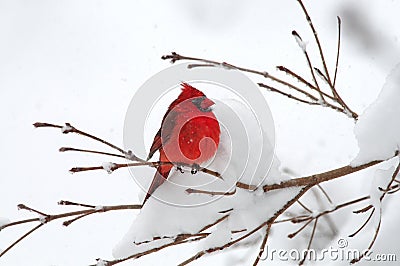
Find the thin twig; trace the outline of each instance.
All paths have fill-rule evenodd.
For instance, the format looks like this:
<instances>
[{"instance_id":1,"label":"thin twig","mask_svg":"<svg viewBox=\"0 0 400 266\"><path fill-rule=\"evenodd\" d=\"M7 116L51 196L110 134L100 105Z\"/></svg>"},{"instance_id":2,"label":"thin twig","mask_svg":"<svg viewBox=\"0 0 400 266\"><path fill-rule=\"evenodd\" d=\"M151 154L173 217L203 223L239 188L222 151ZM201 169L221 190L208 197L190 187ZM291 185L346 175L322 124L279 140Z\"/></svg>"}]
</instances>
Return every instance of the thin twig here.
<instances>
[{"instance_id":1,"label":"thin twig","mask_svg":"<svg viewBox=\"0 0 400 266\"><path fill-rule=\"evenodd\" d=\"M393 186L391 191L388 192L388 194L393 194L399 191L400 191L400 186L396 185L398 186ZM393 188L398 187L395 189Z\"/></svg>"},{"instance_id":2,"label":"thin twig","mask_svg":"<svg viewBox=\"0 0 400 266\"><path fill-rule=\"evenodd\" d=\"M367 219L358 230L357 230L353 233L348 236L349 237L353 237L359 233L368 223L372 217L375 211L375 208L373 208L372 211Z\"/></svg>"},{"instance_id":3,"label":"thin twig","mask_svg":"<svg viewBox=\"0 0 400 266\"><path fill-rule=\"evenodd\" d=\"M21 241L32 233L38 229L45 224L41 223L40 223L22 236L18 239L15 241L3 251L0 253L0 257L1 257L5 254L15 246Z\"/></svg>"},{"instance_id":4,"label":"thin twig","mask_svg":"<svg viewBox=\"0 0 400 266\"><path fill-rule=\"evenodd\" d=\"M122 205L108 206L104 206L100 209L96 210L96 214L98 212L104 212L118 210L127 210L129 209L134 210L141 209L142 205ZM47 216L48 218L47 222L51 222L51 221L63 218L79 215L94 211L91 209L84 209L84 210L69 212L53 215L49 215ZM41 221L41 219L39 218L29 218L31 219L26 219L13 222L4 225L0 227L0 231L8 227L14 226L16 225L28 223Z\"/></svg>"},{"instance_id":5,"label":"thin twig","mask_svg":"<svg viewBox=\"0 0 400 266\"><path fill-rule=\"evenodd\" d=\"M312 213L312 211L308 208L299 200L297 202L301 207L307 211L307 212Z\"/></svg>"},{"instance_id":6,"label":"thin twig","mask_svg":"<svg viewBox=\"0 0 400 266\"><path fill-rule=\"evenodd\" d=\"M230 196L235 194L236 193L236 189L235 189L232 191L225 192L217 191L209 191L196 189L190 188L189 188L185 191L189 194L204 194L212 196L222 195L225 196Z\"/></svg>"},{"instance_id":7,"label":"thin twig","mask_svg":"<svg viewBox=\"0 0 400 266\"><path fill-rule=\"evenodd\" d=\"M309 56L307 51L304 46L302 49L302 50L306 58L307 63L309 68L316 88L320 95L321 100L325 102L324 97L322 93L314 73L313 68L310 57ZM303 42L301 36L297 33L298 32L294 30L293 29L292 34L295 38L301 40L299 41Z\"/></svg>"},{"instance_id":8,"label":"thin twig","mask_svg":"<svg viewBox=\"0 0 400 266\"><path fill-rule=\"evenodd\" d=\"M333 87L336 87L336 83L337 75L339 60L340 51L341 39L341 20L339 16L337 16L338 30L338 37L336 59L334 75L333 83Z\"/></svg>"},{"instance_id":9,"label":"thin twig","mask_svg":"<svg viewBox=\"0 0 400 266\"><path fill-rule=\"evenodd\" d=\"M390 189L389 189L392 185L400 171L400 159L399 157L399 161L396 168L393 173L391 179L386 188L386 191L381 195L380 200L381 202L387 194Z\"/></svg>"},{"instance_id":10,"label":"thin twig","mask_svg":"<svg viewBox=\"0 0 400 266\"><path fill-rule=\"evenodd\" d=\"M58 205L73 206L77 206L89 208L94 208L97 206L80 203L72 202L73 201L60 200L58 203Z\"/></svg>"},{"instance_id":11,"label":"thin twig","mask_svg":"<svg viewBox=\"0 0 400 266\"><path fill-rule=\"evenodd\" d=\"M78 216L74 218L63 222L64 227L65 226L68 226L74 222L80 219L90 215L97 212L94 208L92 211Z\"/></svg>"},{"instance_id":12,"label":"thin twig","mask_svg":"<svg viewBox=\"0 0 400 266\"><path fill-rule=\"evenodd\" d=\"M283 219L275 221L274 223L283 223L287 222L298 223L298 219L302 219L303 222L304 220L303 219L307 219L307 220L311 217L308 215L299 215L299 216Z\"/></svg>"},{"instance_id":13,"label":"thin twig","mask_svg":"<svg viewBox=\"0 0 400 266\"><path fill-rule=\"evenodd\" d=\"M319 183L316 187L319 189L312 189L313 194L316 199L316 201L318 204L320 209L322 209L326 208L326 204L321 200L321 196L319 192L321 192L326 199L327 199L329 206L329 208L332 208L333 204L333 203L325 190L324 190L320 184ZM323 217L325 220L333 236L334 235L339 231L335 223L331 217L330 215L324 215Z\"/></svg>"},{"instance_id":14,"label":"thin twig","mask_svg":"<svg viewBox=\"0 0 400 266\"><path fill-rule=\"evenodd\" d=\"M48 215L42 212L27 206L23 204L18 204L17 207L18 209L27 210L38 214L42 216L46 216L44 217L48 216Z\"/></svg>"},{"instance_id":15,"label":"thin twig","mask_svg":"<svg viewBox=\"0 0 400 266\"><path fill-rule=\"evenodd\" d=\"M209 236L212 233L202 233L188 234L183 233L173 236L158 236L154 237L150 240L146 240L141 242L134 242L135 245L140 245L153 242L154 241L165 239L171 239L175 241L180 241L184 239L187 239L200 236L205 237Z\"/></svg>"},{"instance_id":16,"label":"thin twig","mask_svg":"<svg viewBox=\"0 0 400 266\"><path fill-rule=\"evenodd\" d=\"M321 103L317 102L313 102L302 99L287 93L279 90L271 86L267 85L263 83L259 83L257 84L261 87L263 87L273 92L275 92L283 95L291 99L296 100L300 102L305 103L311 105L321 105ZM341 113L344 113L345 111L343 108L339 107L328 102L324 101L323 104L323 105Z\"/></svg>"},{"instance_id":17,"label":"thin twig","mask_svg":"<svg viewBox=\"0 0 400 266\"><path fill-rule=\"evenodd\" d=\"M220 223L229 217L229 213L228 215L224 215L224 216L218 219L214 222L205 226L201 229L200 228L199 232L203 232L219 223Z\"/></svg>"},{"instance_id":18,"label":"thin twig","mask_svg":"<svg viewBox=\"0 0 400 266\"><path fill-rule=\"evenodd\" d=\"M323 188L320 184L317 184L317 186L322 192L330 204L333 204L333 202L329 196L328 194Z\"/></svg>"},{"instance_id":19,"label":"thin twig","mask_svg":"<svg viewBox=\"0 0 400 266\"><path fill-rule=\"evenodd\" d=\"M206 254L208 254L222 250L223 250L230 247L252 235L256 232L260 230L262 228L270 224L273 224L275 220L291 206L310 189L314 186L312 185L308 186L306 186L301 189L300 190L298 194L291 199L269 219L242 236L235 239L228 243L224 245L212 248L198 252L198 253L179 264L179 266L183 266L188 264L200 258Z\"/></svg>"},{"instance_id":20,"label":"thin twig","mask_svg":"<svg viewBox=\"0 0 400 266\"><path fill-rule=\"evenodd\" d=\"M192 239L187 239L175 241L165 244L159 247L154 248L141 252L131 255L125 258L115 260L111 261L102 261L104 262L103 266L110 266L118 264L128 260L135 259L137 259L141 257L152 253L157 252L168 247L196 241L198 241L205 238L207 236L199 236L199 237ZM91 266L95 266L98 264L93 264L95 265L91 265Z\"/></svg>"},{"instance_id":21,"label":"thin twig","mask_svg":"<svg viewBox=\"0 0 400 266\"><path fill-rule=\"evenodd\" d=\"M229 217L229 215L224 215L224 216L218 219L214 222L206 226L199 230L199 232L195 234L200 235L196 238L192 239L187 239L193 237L194 235L189 234L179 235L175 238L173 242L168 243L156 248L155 248L142 252L131 255L125 258L115 260L111 261L106 261L106 266L110 266L113 265L132 259L136 259L142 256L157 252L160 250L168 247L177 245L194 241L198 241L208 236L210 234L201 234L201 233L215 225L223 221Z\"/></svg>"},{"instance_id":22,"label":"thin twig","mask_svg":"<svg viewBox=\"0 0 400 266\"><path fill-rule=\"evenodd\" d=\"M266 228L264 236L261 244L259 250L259 252L253 264L253 266L254 266L258 265L259 261L260 260L263 253L265 249L265 248L268 238L272 224L268 224Z\"/></svg>"},{"instance_id":23,"label":"thin twig","mask_svg":"<svg viewBox=\"0 0 400 266\"><path fill-rule=\"evenodd\" d=\"M372 208L374 207L371 205L369 205L363 208L352 212L355 214L363 213L367 211Z\"/></svg>"},{"instance_id":24,"label":"thin twig","mask_svg":"<svg viewBox=\"0 0 400 266\"><path fill-rule=\"evenodd\" d=\"M329 213L331 213L348 206L353 205L366 200L371 198L369 197L371 196L365 196L352 200L348 201L338 205L333 208L329 210L326 210L322 212L317 215L316 214L316 218L320 217Z\"/></svg>"},{"instance_id":25,"label":"thin twig","mask_svg":"<svg viewBox=\"0 0 400 266\"><path fill-rule=\"evenodd\" d=\"M289 75L293 77L306 86L311 89L317 91L317 92L322 94L325 97L330 99L331 100L336 101L336 99L330 95L320 90L309 82L304 79L304 78L297 74L293 71L284 66L277 66L276 68L280 71L284 72Z\"/></svg>"},{"instance_id":26,"label":"thin twig","mask_svg":"<svg viewBox=\"0 0 400 266\"><path fill-rule=\"evenodd\" d=\"M327 78L324 74L319 68L315 67L313 69L321 79L329 85L328 83L328 79Z\"/></svg>"},{"instance_id":27,"label":"thin twig","mask_svg":"<svg viewBox=\"0 0 400 266\"><path fill-rule=\"evenodd\" d=\"M314 218L310 217L305 218L307 219L306 223L303 225L296 231L287 235L288 238L294 238L296 236L308 226L313 220L313 219Z\"/></svg>"},{"instance_id":28,"label":"thin twig","mask_svg":"<svg viewBox=\"0 0 400 266\"><path fill-rule=\"evenodd\" d=\"M327 214L334 212L338 210L358 203L366 200L370 199L370 196L366 196L342 203L337 205L333 208L328 210L323 211L315 215L313 215L305 214L294 217L289 218L280 220L275 222L276 223L291 222L295 223L299 223L307 221L324 216Z\"/></svg>"},{"instance_id":29,"label":"thin twig","mask_svg":"<svg viewBox=\"0 0 400 266\"><path fill-rule=\"evenodd\" d=\"M175 52L173 52L169 55L165 55L161 57L164 61L165 60L171 59L171 63L175 63L177 61L182 60L197 61L207 63L206 67L207 66L220 66L229 69L235 69L240 71L259 75L265 78L271 79L272 80L276 82L289 87L303 94L313 100L318 100L316 97L302 90L295 86L276 77L264 71L260 71L252 69L241 67L231 64L224 62L220 62L212 60L193 57L185 56L179 54Z\"/></svg>"},{"instance_id":30,"label":"thin twig","mask_svg":"<svg viewBox=\"0 0 400 266\"><path fill-rule=\"evenodd\" d=\"M361 256L357 257L350 261L351 264L353 264L361 260L365 255L369 253L376 240L380 230L381 224L381 215L379 221L377 228L376 228L374 236L370 243L368 247Z\"/></svg>"},{"instance_id":31,"label":"thin twig","mask_svg":"<svg viewBox=\"0 0 400 266\"><path fill-rule=\"evenodd\" d=\"M111 143L105 140L80 130L74 127L69 123L65 123L65 126L62 126L54 124L38 122L37 122L33 124L35 128L45 127L49 127L58 128L62 129L62 134L74 133L87 137L104 144L120 152L121 154L125 155L125 158L136 161L144 161L132 153L132 151L126 151Z\"/></svg>"},{"instance_id":32,"label":"thin twig","mask_svg":"<svg viewBox=\"0 0 400 266\"><path fill-rule=\"evenodd\" d=\"M300 262L299 265L303 265L305 260L306 259L312 244L312 242L314 238L315 233L318 221L318 218L316 218L314 222L312 231L307 248L303 258Z\"/></svg>"},{"instance_id":33,"label":"thin twig","mask_svg":"<svg viewBox=\"0 0 400 266\"><path fill-rule=\"evenodd\" d=\"M325 59L320 41L316 30L314 26L310 16L309 16L308 12L303 3L302 0L298 0L298 2L300 5L306 17L306 19L312 31L315 38L316 43L318 47L321 59L324 69L325 73L329 83L331 83L330 80L329 72L326 64Z\"/></svg>"},{"instance_id":34,"label":"thin twig","mask_svg":"<svg viewBox=\"0 0 400 266\"><path fill-rule=\"evenodd\" d=\"M316 97L302 89L290 83L276 77L270 76L269 77L270 79L274 81L290 88L302 94L308 98L313 101L318 101L318 99Z\"/></svg>"},{"instance_id":35,"label":"thin twig","mask_svg":"<svg viewBox=\"0 0 400 266\"><path fill-rule=\"evenodd\" d=\"M79 167L74 167L69 170L72 173L82 172L86 171L105 170L109 173L111 173L118 169L130 167L147 166L155 168L159 167L161 165L173 165L183 167L183 166L192 168L192 169L196 166L194 165L186 164L179 162L170 162L158 161L154 162L144 161L139 161L141 162L123 163L114 163L110 162L109 167L101 166ZM220 179L223 180L223 178L220 173L217 172L203 167L199 167L198 171L211 175Z\"/></svg>"},{"instance_id":36,"label":"thin twig","mask_svg":"<svg viewBox=\"0 0 400 266\"><path fill-rule=\"evenodd\" d=\"M358 117L357 113L353 112L342 99L338 93L335 87L331 81L331 80L327 66L322 48L317 32L311 19L306 8L305 7L302 1L303 0L297 0L301 7L306 17L306 19L312 31L315 38L316 44L317 44L324 70L326 78L330 88L331 88L333 95L337 100L337 101L344 109L348 111L356 121Z\"/></svg>"},{"instance_id":37,"label":"thin twig","mask_svg":"<svg viewBox=\"0 0 400 266\"><path fill-rule=\"evenodd\" d=\"M139 205L124 205L108 206L104 206L98 209L87 209L78 211L70 212L63 213L54 215L49 215L26 206L27 205L20 204L19 207L26 210L33 211L44 217L33 218L22 220L17 221L6 224L0 227L0 230L17 225L35 222L40 222L40 224L24 235L20 238L15 241L4 251L0 255L1 258L4 254L11 249L22 240L34 231L36 230L46 223L59 219L80 215L91 214L100 212L104 212L116 210L139 209L143 206Z\"/></svg>"},{"instance_id":38,"label":"thin twig","mask_svg":"<svg viewBox=\"0 0 400 266\"><path fill-rule=\"evenodd\" d=\"M170 55L166 55L162 56L163 61L164 60L170 59L171 63L175 63L176 61L183 60L196 61L205 63L207 64L201 64L201 66L214 67L223 67L227 69L234 69L245 72L259 75L266 78L295 90L311 99L311 100L316 102L312 105L319 105L330 108L336 111L346 114L350 113L355 120L357 118L357 114L353 112L346 106L348 108L342 108L334 105L326 101L319 102L317 98L296 86L278 78L264 71L260 71L252 69L237 66L224 62L220 62L212 60L200 58L185 56L179 54L173 51ZM280 94L295 100L301 99L294 96L267 85L266 85L271 91L276 92ZM329 97L333 98L335 102L339 103L342 107L344 105L338 101L339 97ZM309 104L312 102L302 99L298 101L300 102ZM198 64L193 64L192 67L199 66ZM326 94L321 91L322 96ZM315 89L312 85L311 89Z\"/></svg>"},{"instance_id":39,"label":"thin twig","mask_svg":"<svg viewBox=\"0 0 400 266\"><path fill-rule=\"evenodd\" d=\"M153 237L153 240L157 240L164 239L174 239L174 241L180 241L184 240L188 238L202 236L207 236L211 233L203 233L203 232L212 227L220 223L229 217L229 215L224 215L224 216L209 224L205 226L198 231L198 233L192 234L179 234L175 236L159 236ZM151 242L152 240L148 240L148 241L139 242L135 242L136 245L140 245L142 244Z\"/></svg>"},{"instance_id":40,"label":"thin twig","mask_svg":"<svg viewBox=\"0 0 400 266\"><path fill-rule=\"evenodd\" d=\"M127 157L124 155L116 154L112 153L97 151L94 150L80 149L69 147L61 147L59 150L60 152L73 151L81 152L86 153L90 153L103 155L117 157L126 159L125 158Z\"/></svg>"},{"instance_id":41,"label":"thin twig","mask_svg":"<svg viewBox=\"0 0 400 266\"><path fill-rule=\"evenodd\" d=\"M362 255L358 257L353 259L350 263L353 264L359 262L365 255L369 253L369 252L373 246L379 234L380 229L382 220L381 218L382 216L382 209L380 206L379 211L379 222L374 234L374 236L365 252L361 254ZM399 161L395 170L392 175L391 179L388 184L386 189L385 189L383 194L381 195L380 200L382 202L385 196L389 193L390 189L389 189L395 180L400 170L400 161ZM360 228L354 233L350 235L349 236L349 237L353 237L359 233L368 223L373 216L375 212L376 208L374 207L371 213L368 218Z\"/></svg>"},{"instance_id":42,"label":"thin twig","mask_svg":"<svg viewBox=\"0 0 400 266\"><path fill-rule=\"evenodd\" d=\"M273 87L265 84L263 83L258 83L259 86L265 88L270 91L278 93L287 97L290 99L291 99L304 103L311 105L320 105L316 102L313 102L302 99L285 92L284 92Z\"/></svg>"}]
</instances>

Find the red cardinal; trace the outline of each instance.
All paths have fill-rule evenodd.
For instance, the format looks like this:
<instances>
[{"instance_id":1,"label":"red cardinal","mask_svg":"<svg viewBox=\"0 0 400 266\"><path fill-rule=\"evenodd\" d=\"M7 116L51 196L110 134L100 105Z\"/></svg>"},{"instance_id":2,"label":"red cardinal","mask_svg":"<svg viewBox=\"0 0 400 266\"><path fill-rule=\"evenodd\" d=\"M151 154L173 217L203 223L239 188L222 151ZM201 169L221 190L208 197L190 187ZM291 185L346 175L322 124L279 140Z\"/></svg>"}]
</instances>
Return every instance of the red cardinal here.
<instances>
[{"instance_id":1,"label":"red cardinal","mask_svg":"<svg viewBox=\"0 0 400 266\"><path fill-rule=\"evenodd\" d=\"M187 164L200 164L212 158L215 154L219 145L220 135L220 126L211 108L215 103L209 99L200 91L186 83L182 83L182 91L176 100L172 102L163 118L160 129L155 136L147 160L153 156L156 151L160 151L160 162L169 162ZM153 193L167 178L173 166L172 164L163 164L158 167L147 194L144 200L143 205Z\"/></svg>"}]
</instances>

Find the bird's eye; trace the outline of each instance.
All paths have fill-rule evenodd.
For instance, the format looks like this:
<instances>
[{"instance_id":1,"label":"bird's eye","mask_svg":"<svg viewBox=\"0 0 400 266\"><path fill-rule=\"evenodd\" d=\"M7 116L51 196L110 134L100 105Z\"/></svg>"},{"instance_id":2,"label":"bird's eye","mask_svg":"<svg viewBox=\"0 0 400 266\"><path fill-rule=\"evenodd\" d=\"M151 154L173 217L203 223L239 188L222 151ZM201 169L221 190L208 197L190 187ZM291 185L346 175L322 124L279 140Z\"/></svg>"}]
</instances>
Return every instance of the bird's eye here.
<instances>
[{"instance_id":1,"label":"bird's eye","mask_svg":"<svg viewBox=\"0 0 400 266\"><path fill-rule=\"evenodd\" d=\"M204 112L208 112L212 111L211 106L215 103L210 100L205 97L207 96L203 96L201 97L197 97L193 99L192 100L193 104L201 111Z\"/></svg>"}]
</instances>

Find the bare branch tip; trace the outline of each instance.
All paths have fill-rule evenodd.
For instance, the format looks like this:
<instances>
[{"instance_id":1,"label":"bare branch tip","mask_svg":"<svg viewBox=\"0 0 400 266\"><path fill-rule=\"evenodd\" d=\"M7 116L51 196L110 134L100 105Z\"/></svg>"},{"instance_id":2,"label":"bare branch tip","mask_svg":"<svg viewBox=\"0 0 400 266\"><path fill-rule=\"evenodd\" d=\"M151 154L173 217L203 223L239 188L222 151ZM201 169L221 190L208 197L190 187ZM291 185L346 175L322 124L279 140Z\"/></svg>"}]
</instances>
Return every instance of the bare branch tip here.
<instances>
[{"instance_id":1,"label":"bare branch tip","mask_svg":"<svg viewBox=\"0 0 400 266\"><path fill-rule=\"evenodd\" d=\"M18 204L17 206L18 210L27 210L27 206L23 204Z\"/></svg>"},{"instance_id":2,"label":"bare branch tip","mask_svg":"<svg viewBox=\"0 0 400 266\"><path fill-rule=\"evenodd\" d=\"M70 225L72 222L72 220L67 220L69 221L65 221L61 224L66 227Z\"/></svg>"},{"instance_id":3,"label":"bare branch tip","mask_svg":"<svg viewBox=\"0 0 400 266\"><path fill-rule=\"evenodd\" d=\"M36 128L40 127L44 127L43 126L44 123L39 122L36 122L32 125Z\"/></svg>"},{"instance_id":4,"label":"bare branch tip","mask_svg":"<svg viewBox=\"0 0 400 266\"><path fill-rule=\"evenodd\" d=\"M73 174L77 172L84 171L82 169L84 168L78 167L74 167L70 169L69 172L69 173Z\"/></svg>"},{"instance_id":5,"label":"bare branch tip","mask_svg":"<svg viewBox=\"0 0 400 266\"><path fill-rule=\"evenodd\" d=\"M287 68L283 66L276 66L276 69L280 71L286 71Z\"/></svg>"},{"instance_id":6,"label":"bare branch tip","mask_svg":"<svg viewBox=\"0 0 400 266\"><path fill-rule=\"evenodd\" d=\"M36 122L32 125L36 128L45 127L50 127L61 128L63 127L58 125L42 122Z\"/></svg>"},{"instance_id":7,"label":"bare branch tip","mask_svg":"<svg viewBox=\"0 0 400 266\"><path fill-rule=\"evenodd\" d=\"M303 39L301 37L296 30L292 30L291 34L297 38L299 38L301 40Z\"/></svg>"},{"instance_id":8,"label":"bare branch tip","mask_svg":"<svg viewBox=\"0 0 400 266\"><path fill-rule=\"evenodd\" d=\"M180 55L175 52L171 52L171 54L169 55L164 55L160 58L163 60L166 60L171 59L170 62L171 63L173 64L174 63L179 60Z\"/></svg>"}]
</instances>

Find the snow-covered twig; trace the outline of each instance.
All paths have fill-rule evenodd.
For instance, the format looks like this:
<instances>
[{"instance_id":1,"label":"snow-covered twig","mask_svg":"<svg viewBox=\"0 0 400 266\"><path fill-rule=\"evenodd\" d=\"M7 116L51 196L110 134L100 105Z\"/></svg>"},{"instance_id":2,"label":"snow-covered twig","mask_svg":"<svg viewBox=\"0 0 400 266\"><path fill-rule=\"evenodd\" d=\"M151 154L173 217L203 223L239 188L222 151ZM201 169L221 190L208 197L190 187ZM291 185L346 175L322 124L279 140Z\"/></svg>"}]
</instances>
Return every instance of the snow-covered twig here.
<instances>
[{"instance_id":1,"label":"snow-covered twig","mask_svg":"<svg viewBox=\"0 0 400 266\"><path fill-rule=\"evenodd\" d=\"M299 187L309 185L315 185L344 176L351 174L378 164L383 162L385 160L378 160L370 162L357 166L353 166L349 165L332 170L325 172L304 177L287 180L282 182L278 184L265 185L263 188L265 192L271 191L273 190L291 187Z\"/></svg>"},{"instance_id":2,"label":"snow-covered twig","mask_svg":"<svg viewBox=\"0 0 400 266\"><path fill-rule=\"evenodd\" d=\"M207 236L203 235L193 239L189 239L185 238L186 239L180 239L176 241L171 242L158 247L152 248L142 252L137 253L125 258L111 261L103 260L104 264L104 266L110 266L118 264L124 262L128 260L140 258L140 257L154 253L166 248L173 246L201 240L205 238ZM96 264L92 265L89 266L96 266Z\"/></svg>"},{"instance_id":3,"label":"snow-covered twig","mask_svg":"<svg viewBox=\"0 0 400 266\"><path fill-rule=\"evenodd\" d=\"M312 76L313 82L314 80L315 87L319 94L322 101L325 102L325 100L320 87L317 80L315 75L314 72L310 57L306 49L305 50L305 45L301 37L297 32L298 31L293 30L292 33L293 37L294 36L296 41L302 49L302 51L306 59L308 67Z\"/></svg>"},{"instance_id":4,"label":"snow-covered twig","mask_svg":"<svg viewBox=\"0 0 400 266\"><path fill-rule=\"evenodd\" d=\"M117 154L99 151L85 149L81 149L70 147L61 147L59 150L60 152L73 151L98 154L102 155L111 156L127 159L136 162L130 163L119 163L107 162L100 166L80 167L74 167L69 170L72 173L87 171L100 170L105 170L109 173L121 168L130 167L144 166L157 167L163 164L169 164L183 166L192 168L205 173L216 177L223 180L221 174L213 170L202 167L196 167L193 165L183 164L179 162L149 162L140 158L134 154L131 150L126 151L107 141L92 134L85 132L74 127L69 123L65 123L65 126L49 123L37 122L33 124L36 128L42 127L46 127L61 128L64 134L70 133L74 133L82 135L88 137L104 144L120 152L122 154Z\"/></svg>"},{"instance_id":5,"label":"snow-covered twig","mask_svg":"<svg viewBox=\"0 0 400 266\"><path fill-rule=\"evenodd\" d=\"M257 226L252 230L245 234L229 242L222 246L215 247L200 251L196 254L178 265L182 266L186 265L198 259L207 254L208 254L223 250L232 246L251 236L257 232L261 229L265 227L273 224L277 218L281 215L300 198L310 189L314 186L312 185L303 187L292 199L291 199L271 217L266 221Z\"/></svg>"},{"instance_id":6,"label":"snow-covered twig","mask_svg":"<svg viewBox=\"0 0 400 266\"><path fill-rule=\"evenodd\" d=\"M212 223L208 224L198 231L198 233L192 234L181 234L177 235L173 241L158 247L152 248L142 252L136 253L124 258L111 261L105 261L107 266L115 265L128 260L132 259L136 259L141 257L161 250L169 247L178 245L190 242L198 241L203 239L209 235L208 233L202 233L206 230L222 222L227 219L230 215L225 215ZM160 237L153 239L156 240L162 239L165 237ZM147 242L142 242L145 243Z\"/></svg>"},{"instance_id":7,"label":"snow-covered twig","mask_svg":"<svg viewBox=\"0 0 400 266\"><path fill-rule=\"evenodd\" d=\"M131 167L146 166L156 168L161 165L173 165L181 167L185 166L192 169L196 165L185 164L178 162L170 162L154 161L156 162L142 161L144 162L122 163L105 162L101 166L79 167L74 167L69 170L72 173L82 172L86 171L103 170L108 171L106 172L111 173L116 170L123 168ZM203 167L198 167L197 171L203 172L223 180L223 178L219 172Z\"/></svg>"}]
</instances>

